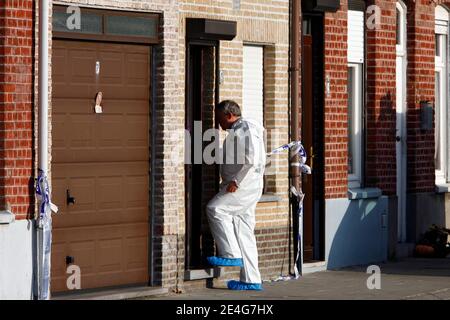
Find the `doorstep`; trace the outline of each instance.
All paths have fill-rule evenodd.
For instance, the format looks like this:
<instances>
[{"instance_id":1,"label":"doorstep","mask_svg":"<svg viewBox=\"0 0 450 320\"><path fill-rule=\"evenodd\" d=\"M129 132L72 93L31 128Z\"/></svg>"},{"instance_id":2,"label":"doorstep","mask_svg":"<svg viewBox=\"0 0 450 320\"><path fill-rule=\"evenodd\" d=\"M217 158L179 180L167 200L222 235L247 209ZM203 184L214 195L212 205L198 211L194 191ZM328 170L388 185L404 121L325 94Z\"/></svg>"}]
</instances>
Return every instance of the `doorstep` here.
<instances>
[{"instance_id":1,"label":"doorstep","mask_svg":"<svg viewBox=\"0 0 450 320\"><path fill-rule=\"evenodd\" d=\"M217 267L212 268L195 270L186 270L184 276L184 280L186 281L203 280L207 279L220 278L222 274L222 268L218 267Z\"/></svg>"},{"instance_id":2,"label":"doorstep","mask_svg":"<svg viewBox=\"0 0 450 320\"><path fill-rule=\"evenodd\" d=\"M308 274L319 272L322 272L327 270L327 263L324 261L318 261L316 262L304 263L302 269L302 273L303 275Z\"/></svg>"},{"instance_id":3,"label":"doorstep","mask_svg":"<svg viewBox=\"0 0 450 320\"><path fill-rule=\"evenodd\" d=\"M164 288L144 287L127 287L129 288L110 289L79 293L76 292L72 293L65 293L59 294L52 296L52 300L120 300L133 299L145 297L155 296L168 294L168 289Z\"/></svg>"}]
</instances>

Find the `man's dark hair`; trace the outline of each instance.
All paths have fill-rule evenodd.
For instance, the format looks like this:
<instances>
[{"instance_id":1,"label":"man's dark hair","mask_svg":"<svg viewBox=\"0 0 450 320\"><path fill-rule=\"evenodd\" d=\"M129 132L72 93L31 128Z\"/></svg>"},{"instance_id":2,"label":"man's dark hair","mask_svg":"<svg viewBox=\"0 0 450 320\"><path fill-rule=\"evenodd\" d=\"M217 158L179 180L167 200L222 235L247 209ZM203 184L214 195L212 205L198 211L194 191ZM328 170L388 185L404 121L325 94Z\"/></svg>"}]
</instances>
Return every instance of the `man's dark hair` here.
<instances>
[{"instance_id":1,"label":"man's dark hair","mask_svg":"<svg viewBox=\"0 0 450 320\"><path fill-rule=\"evenodd\" d=\"M221 111L226 115L233 114L234 116L241 117L241 109L239 105L234 101L230 100L224 100L216 106L216 110L217 109Z\"/></svg>"}]
</instances>

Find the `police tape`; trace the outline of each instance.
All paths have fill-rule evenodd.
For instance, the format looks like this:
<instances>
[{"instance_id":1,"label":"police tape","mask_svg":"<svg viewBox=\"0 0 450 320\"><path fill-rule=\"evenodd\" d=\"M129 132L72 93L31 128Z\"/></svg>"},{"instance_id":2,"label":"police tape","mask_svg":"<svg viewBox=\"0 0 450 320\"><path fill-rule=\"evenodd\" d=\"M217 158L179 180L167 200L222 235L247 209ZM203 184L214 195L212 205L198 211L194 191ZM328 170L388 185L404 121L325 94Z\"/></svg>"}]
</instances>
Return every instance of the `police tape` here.
<instances>
[{"instance_id":1,"label":"police tape","mask_svg":"<svg viewBox=\"0 0 450 320\"><path fill-rule=\"evenodd\" d=\"M38 226L40 230L39 239L40 239L38 247L38 270L39 274L38 279L38 300L48 300L50 296L50 273L51 263L52 223L51 215L52 211L56 213L58 212L58 207L51 202L50 189L47 177L44 171L39 170L39 173L36 184L36 194L40 203L39 210Z\"/></svg>"},{"instance_id":2,"label":"police tape","mask_svg":"<svg viewBox=\"0 0 450 320\"><path fill-rule=\"evenodd\" d=\"M49 185L47 177L42 170L39 170L39 174L37 179L36 188L36 194L40 204L39 216L39 220L44 221L52 211L56 213L58 212L58 207L51 202L50 191Z\"/></svg>"},{"instance_id":3,"label":"police tape","mask_svg":"<svg viewBox=\"0 0 450 320\"><path fill-rule=\"evenodd\" d=\"M277 281L286 281L293 278L298 279L302 273L303 258L302 254L303 250L303 236L302 232L303 228L303 203L305 195L301 190L297 190L295 186L291 186L291 193L297 198L298 204L297 213L296 211L298 222L298 229L294 230L297 244L297 250L294 263L294 277L280 277ZM291 163L291 166L299 167L304 174L312 174L312 169L306 164L307 158L307 153L301 141L293 141L293 142L286 144L275 149L266 155L269 156L278 154L289 150L291 159L298 155L300 161Z\"/></svg>"},{"instance_id":4,"label":"police tape","mask_svg":"<svg viewBox=\"0 0 450 320\"><path fill-rule=\"evenodd\" d=\"M300 168L304 174L312 174L312 169L306 164L307 158L307 153L304 147L300 141L293 141L293 142L286 144L275 149L268 153L267 154L268 157L272 155L278 154L289 150L291 159L298 155L299 157L299 162L291 162L291 166Z\"/></svg>"}]
</instances>

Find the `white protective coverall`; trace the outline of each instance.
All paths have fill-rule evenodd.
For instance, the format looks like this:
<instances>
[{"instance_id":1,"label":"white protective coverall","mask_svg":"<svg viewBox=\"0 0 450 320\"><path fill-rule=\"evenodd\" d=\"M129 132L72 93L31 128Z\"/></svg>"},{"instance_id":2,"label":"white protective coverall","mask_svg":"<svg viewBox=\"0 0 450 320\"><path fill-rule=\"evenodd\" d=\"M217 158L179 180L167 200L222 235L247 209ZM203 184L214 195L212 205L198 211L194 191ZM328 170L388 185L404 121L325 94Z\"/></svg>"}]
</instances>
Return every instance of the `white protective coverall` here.
<instances>
[{"instance_id":1,"label":"white protective coverall","mask_svg":"<svg viewBox=\"0 0 450 320\"><path fill-rule=\"evenodd\" d=\"M244 266L241 270L240 281L253 284L258 284L262 283L258 265L258 256L256 240L254 233L255 225L255 210L263 190L263 179L266 160L266 153L264 139L264 128L255 122L241 118L234 123L223 145L223 162L221 166L221 175L222 181L220 191L207 205L207 213L212 234L215 240L218 251L218 256L225 258L242 258ZM234 194L226 191L228 184L234 180L239 188Z\"/></svg>"}]
</instances>

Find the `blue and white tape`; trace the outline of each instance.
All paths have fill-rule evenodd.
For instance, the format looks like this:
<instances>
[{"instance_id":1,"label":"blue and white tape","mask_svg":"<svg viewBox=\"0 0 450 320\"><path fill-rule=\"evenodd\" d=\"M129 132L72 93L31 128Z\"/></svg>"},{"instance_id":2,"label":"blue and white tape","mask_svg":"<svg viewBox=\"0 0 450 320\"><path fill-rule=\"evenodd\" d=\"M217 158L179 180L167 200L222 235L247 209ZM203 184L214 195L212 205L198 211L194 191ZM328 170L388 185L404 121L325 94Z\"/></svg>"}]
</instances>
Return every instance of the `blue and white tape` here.
<instances>
[{"instance_id":1,"label":"blue and white tape","mask_svg":"<svg viewBox=\"0 0 450 320\"><path fill-rule=\"evenodd\" d=\"M39 254L38 264L39 264L38 270L39 274L38 279L38 300L48 300L50 297L50 279L51 257L52 227L52 220L51 215L52 211L57 213L58 207L51 202L50 189L45 171L39 170L36 186L36 194L39 201L39 214L38 225L41 230L39 238L39 246L38 250Z\"/></svg>"},{"instance_id":2,"label":"blue and white tape","mask_svg":"<svg viewBox=\"0 0 450 320\"><path fill-rule=\"evenodd\" d=\"M58 212L58 207L51 202L50 190L47 177L42 170L39 170L39 174L37 180L36 187L36 191L37 197L40 203L39 218L40 221L44 221L47 217L48 218L52 211L56 213Z\"/></svg>"},{"instance_id":3,"label":"blue and white tape","mask_svg":"<svg viewBox=\"0 0 450 320\"><path fill-rule=\"evenodd\" d=\"M297 219L298 217L298 230L293 230L296 234L297 248L294 265L294 275L295 279L299 278L302 272L301 267L303 264L303 258L302 254L303 250L303 241L302 237L303 221L303 203L305 195L301 190L297 190L293 185L291 189L292 194L297 198L298 202ZM290 157L292 158L298 155L299 158L299 162L295 162L290 164L293 166L299 167L304 174L312 174L311 168L306 164L307 158L307 153L305 149L300 141L296 141L286 144L275 149L267 155L269 156L280 153L286 151L290 150Z\"/></svg>"},{"instance_id":4,"label":"blue and white tape","mask_svg":"<svg viewBox=\"0 0 450 320\"><path fill-rule=\"evenodd\" d=\"M290 150L290 157L292 158L298 155L300 161L298 162L291 163L291 166L298 167L301 169L304 174L311 174L312 172L311 168L307 165L306 166L307 157L307 153L305 149L300 141L293 141L292 143L286 144L275 149L266 155L269 156L281 153L285 151Z\"/></svg>"}]
</instances>

